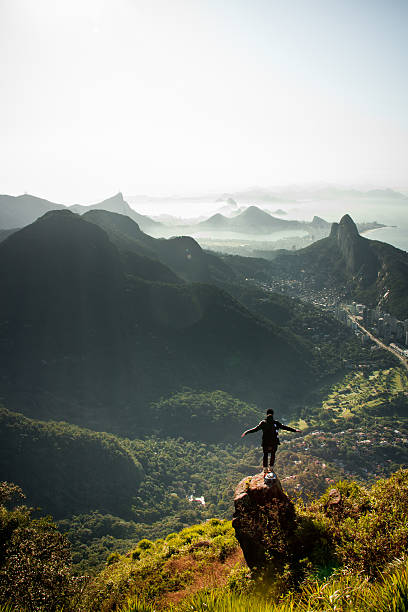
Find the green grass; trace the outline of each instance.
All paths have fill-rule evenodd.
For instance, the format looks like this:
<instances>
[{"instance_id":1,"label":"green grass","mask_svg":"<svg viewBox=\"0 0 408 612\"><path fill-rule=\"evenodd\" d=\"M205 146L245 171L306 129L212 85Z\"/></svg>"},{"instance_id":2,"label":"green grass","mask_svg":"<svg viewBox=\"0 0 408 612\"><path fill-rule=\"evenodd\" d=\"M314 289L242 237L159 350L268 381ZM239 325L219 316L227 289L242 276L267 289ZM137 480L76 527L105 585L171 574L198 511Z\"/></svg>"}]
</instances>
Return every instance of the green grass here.
<instances>
[{"instance_id":1,"label":"green grass","mask_svg":"<svg viewBox=\"0 0 408 612\"><path fill-rule=\"evenodd\" d=\"M263 594L259 585L254 593L238 595L221 589L201 592L177 605L165 608L170 612L333 612L408 612L408 563L401 561L394 565L391 571L377 582L371 583L363 575L344 573L335 574L331 579L322 582L310 580L306 582L298 592L289 594L283 598L274 598L268 584L262 584ZM138 599L133 599L119 612L156 612L157 608Z\"/></svg>"},{"instance_id":2,"label":"green grass","mask_svg":"<svg viewBox=\"0 0 408 612\"><path fill-rule=\"evenodd\" d=\"M381 414L381 409L387 406L390 400L399 394L408 390L408 377L405 371L401 368L389 368L384 370L375 372L368 377L362 372L348 374L341 382L334 386L322 404L323 409L329 409L333 410L336 418L343 418L347 419L354 415L360 415L369 409L373 413Z\"/></svg>"}]
</instances>

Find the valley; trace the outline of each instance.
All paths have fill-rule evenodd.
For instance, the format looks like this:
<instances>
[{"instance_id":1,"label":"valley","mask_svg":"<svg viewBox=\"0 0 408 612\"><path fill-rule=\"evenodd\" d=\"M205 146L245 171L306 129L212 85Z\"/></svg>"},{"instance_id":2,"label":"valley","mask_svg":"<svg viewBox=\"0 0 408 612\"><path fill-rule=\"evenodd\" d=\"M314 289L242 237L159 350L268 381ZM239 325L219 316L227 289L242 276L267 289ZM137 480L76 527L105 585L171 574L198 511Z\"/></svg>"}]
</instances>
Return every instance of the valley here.
<instances>
[{"instance_id":1,"label":"valley","mask_svg":"<svg viewBox=\"0 0 408 612\"><path fill-rule=\"evenodd\" d=\"M142 230L134 218L107 210L92 209L79 214L66 210L49 211L32 224L7 234L0 245L0 278L4 295L0 308L0 391L3 407L0 411L0 470L4 478L22 487L29 504L53 515L72 545L72 571L78 576L95 574L141 542L164 538L204 521L227 521L231 518L233 490L242 477L259 471L261 452L257 439L240 441L242 431L257 424L268 406L273 406L280 420L301 430L298 434L283 434L275 467L286 493L305 504L344 478L366 486L394 473L408 461L408 375L390 348L364 341L358 326L374 311L376 296L383 295L378 318L389 320L389 329L404 331L405 319L406 254L361 238L351 218L342 219L329 236L297 252L278 250L271 259L237 256L205 250L191 237L155 238ZM344 304L364 296L367 305L352 303L347 320ZM382 277L376 273L379 265L388 269ZM385 314L388 307L396 316Z\"/></svg>"}]
</instances>

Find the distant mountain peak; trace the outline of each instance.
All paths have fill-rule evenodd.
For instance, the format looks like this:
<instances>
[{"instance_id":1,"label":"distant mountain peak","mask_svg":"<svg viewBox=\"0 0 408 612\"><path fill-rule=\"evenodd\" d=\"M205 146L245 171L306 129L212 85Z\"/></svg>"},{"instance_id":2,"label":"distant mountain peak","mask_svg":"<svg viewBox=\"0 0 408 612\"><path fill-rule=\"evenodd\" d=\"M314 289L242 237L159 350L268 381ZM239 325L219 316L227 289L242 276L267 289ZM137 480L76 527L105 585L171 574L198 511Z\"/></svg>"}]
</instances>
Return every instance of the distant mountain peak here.
<instances>
[{"instance_id":1,"label":"distant mountain peak","mask_svg":"<svg viewBox=\"0 0 408 612\"><path fill-rule=\"evenodd\" d=\"M325 227L329 226L329 223L327 221L320 217L316 215L313 217L312 224L314 226L321 227Z\"/></svg>"},{"instance_id":2,"label":"distant mountain peak","mask_svg":"<svg viewBox=\"0 0 408 612\"><path fill-rule=\"evenodd\" d=\"M122 192L119 191L119 192L114 195L106 200L104 201L117 201L124 202L124 198Z\"/></svg>"},{"instance_id":3,"label":"distant mountain peak","mask_svg":"<svg viewBox=\"0 0 408 612\"><path fill-rule=\"evenodd\" d=\"M338 234L339 223L335 222L333 222L331 227L330 238L336 239Z\"/></svg>"},{"instance_id":4,"label":"distant mountain peak","mask_svg":"<svg viewBox=\"0 0 408 612\"><path fill-rule=\"evenodd\" d=\"M357 236L359 235L357 227L350 215L346 214L340 219L339 229L342 228L346 229L348 232L353 234Z\"/></svg>"},{"instance_id":5,"label":"distant mountain peak","mask_svg":"<svg viewBox=\"0 0 408 612\"><path fill-rule=\"evenodd\" d=\"M350 215L346 214L341 219L339 223L333 223L331 229L330 237L336 239L342 243L346 240L347 241L351 238L359 237L359 233L356 225Z\"/></svg>"},{"instance_id":6,"label":"distant mountain peak","mask_svg":"<svg viewBox=\"0 0 408 612\"><path fill-rule=\"evenodd\" d=\"M240 216L244 218L257 219L259 219L271 217L271 215L258 207L254 205L252 205L247 208L246 209Z\"/></svg>"}]
</instances>

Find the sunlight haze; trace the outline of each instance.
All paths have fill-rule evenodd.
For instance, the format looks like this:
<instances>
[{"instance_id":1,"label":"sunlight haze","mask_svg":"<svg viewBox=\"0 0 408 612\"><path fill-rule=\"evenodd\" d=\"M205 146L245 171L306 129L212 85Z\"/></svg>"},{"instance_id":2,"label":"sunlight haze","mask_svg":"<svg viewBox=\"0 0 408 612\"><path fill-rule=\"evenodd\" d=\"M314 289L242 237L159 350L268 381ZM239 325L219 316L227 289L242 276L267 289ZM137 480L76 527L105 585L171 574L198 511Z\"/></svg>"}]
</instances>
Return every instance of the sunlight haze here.
<instances>
[{"instance_id":1,"label":"sunlight haze","mask_svg":"<svg viewBox=\"0 0 408 612\"><path fill-rule=\"evenodd\" d=\"M332 1L229 0L225 2L185 0L69 0L0 0L1 100L0 192L16 194L28 192L63 203L96 201L120 190L126 194L171 194L226 191L248 187L318 181L347 184L365 183L402 189L407 187L408 147L407 23L408 3L401 1Z\"/></svg>"}]
</instances>

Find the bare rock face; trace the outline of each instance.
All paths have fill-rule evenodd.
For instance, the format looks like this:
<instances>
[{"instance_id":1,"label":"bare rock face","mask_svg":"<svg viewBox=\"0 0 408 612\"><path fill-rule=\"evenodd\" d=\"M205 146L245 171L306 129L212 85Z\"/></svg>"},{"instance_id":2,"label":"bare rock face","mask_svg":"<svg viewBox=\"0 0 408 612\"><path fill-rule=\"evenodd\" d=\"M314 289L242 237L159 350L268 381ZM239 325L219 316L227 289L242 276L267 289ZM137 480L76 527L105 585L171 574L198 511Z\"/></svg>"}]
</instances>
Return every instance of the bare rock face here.
<instances>
[{"instance_id":1,"label":"bare rock face","mask_svg":"<svg viewBox=\"0 0 408 612\"><path fill-rule=\"evenodd\" d=\"M287 559L296 522L294 505L284 492L278 477L266 485L263 473L244 478L236 487L234 499L235 511L232 524L238 541L242 549L246 562L251 569L260 568L271 563L277 566L283 566Z\"/></svg>"},{"instance_id":2,"label":"bare rock face","mask_svg":"<svg viewBox=\"0 0 408 612\"><path fill-rule=\"evenodd\" d=\"M368 284L374 282L377 276L378 264L377 258L370 246L370 241L360 236L356 225L350 216L347 214L342 217L339 224L333 222L330 237L335 240L345 262L347 268L351 273L360 275L363 284Z\"/></svg>"}]
</instances>

